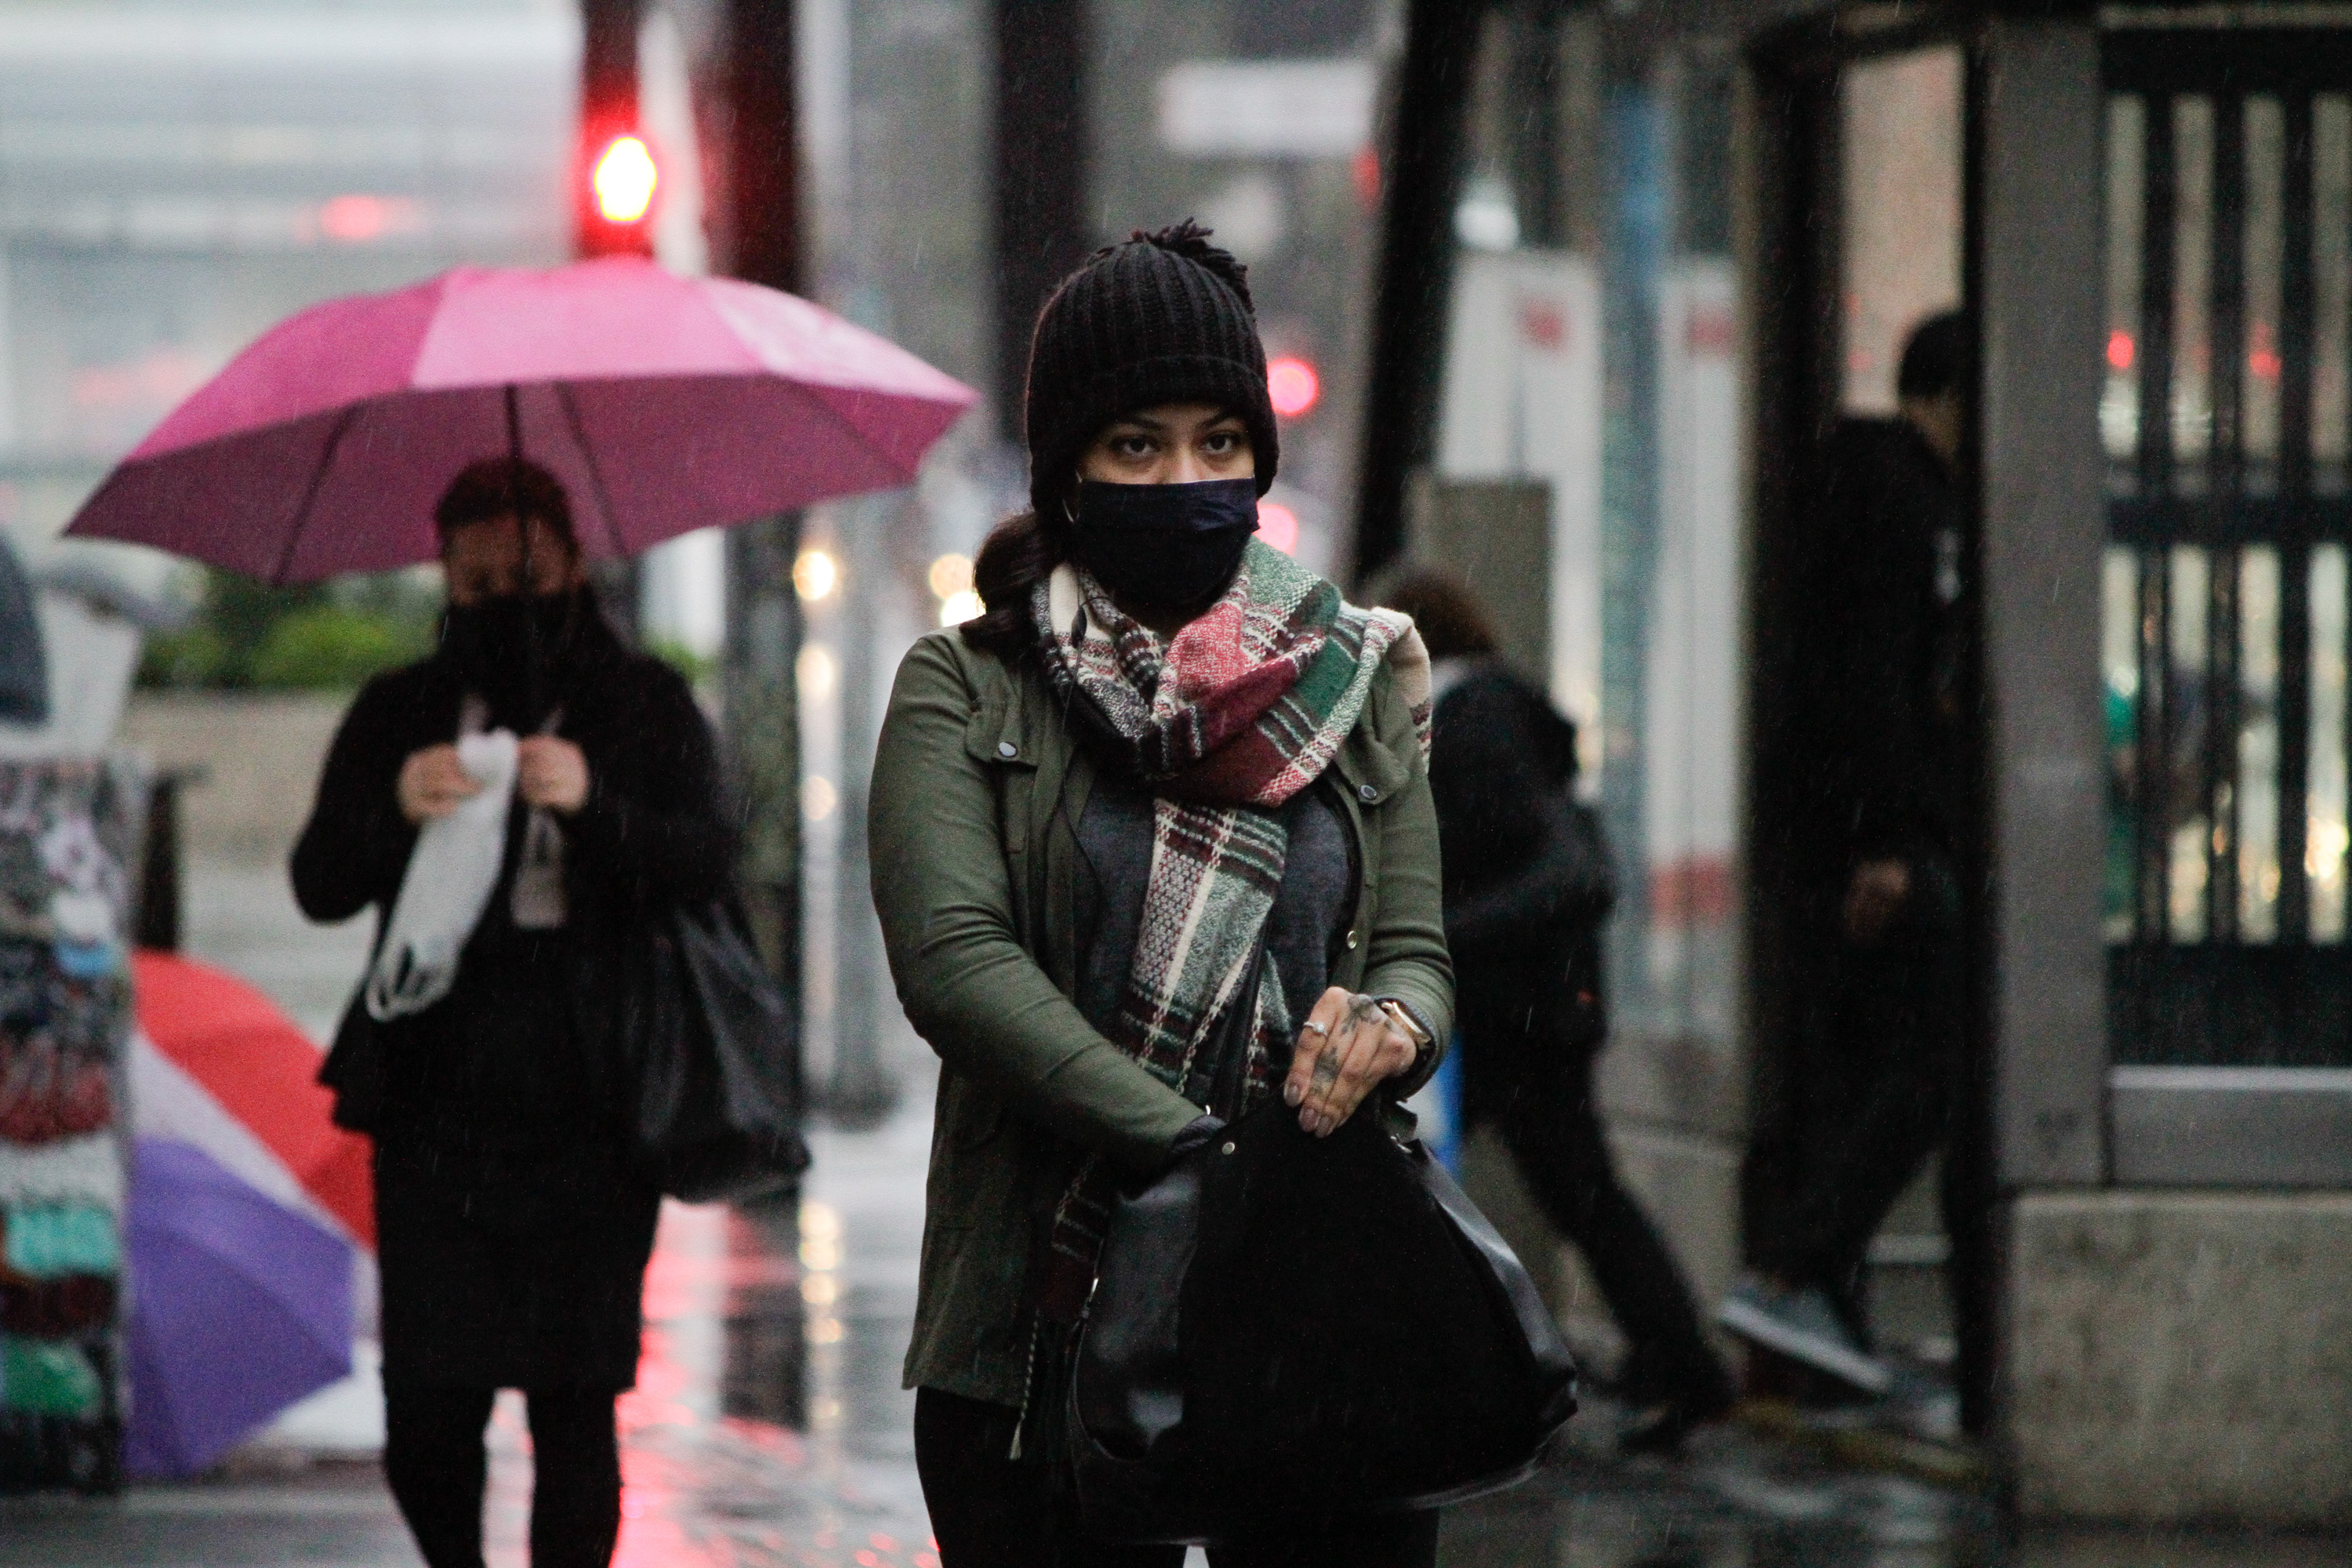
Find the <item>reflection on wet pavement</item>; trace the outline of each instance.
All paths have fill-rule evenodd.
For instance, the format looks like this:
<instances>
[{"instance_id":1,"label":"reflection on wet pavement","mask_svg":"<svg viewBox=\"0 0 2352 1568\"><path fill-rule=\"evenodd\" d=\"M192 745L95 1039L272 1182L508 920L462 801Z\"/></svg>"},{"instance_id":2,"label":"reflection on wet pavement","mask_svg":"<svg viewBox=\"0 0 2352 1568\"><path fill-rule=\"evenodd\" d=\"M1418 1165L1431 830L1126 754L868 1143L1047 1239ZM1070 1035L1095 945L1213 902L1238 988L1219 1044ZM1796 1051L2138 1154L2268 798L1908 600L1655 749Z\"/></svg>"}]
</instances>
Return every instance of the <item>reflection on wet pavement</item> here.
<instances>
[{"instance_id":1,"label":"reflection on wet pavement","mask_svg":"<svg viewBox=\"0 0 2352 1568\"><path fill-rule=\"evenodd\" d=\"M1695 1438L1691 1458L1682 1464L1601 1462L1580 1458L1513 1493L1454 1510L1442 1534L1441 1561L1447 1563L1574 1563L1580 1568L1796 1568L1822 1564L1867 1564L1871 1568L1971 1568L1998 1562L1991 1514L1970 1500L1911 1480L1818 1471L1731 1428Z\"/></svg>"},{"instance_id":2,"label":"reflection on wet pavement","mask_svg":"<svg viewBox=\"0 0 2352 1568\"><path fill-rule=\"evenodd\" d=\"M624 1523L615 1568L938 1568L911 1458L912 1396L898 1390L899 1364L913 1311L929 1119L912 1117L867 1134L813 1133L816 1163L797 1209L789 1201L740 1210L666 1205L646 1293L646 1331L637 1388L623 1399ZM529 1493L528 1443L520 1400L505 1399L494 1419L488 1568L524 1568Z\"/></svg>"},{"instance_id":3,"label":"reflection on wet pavement","mask_svg":"<svg viewBox=\"0 0 2352 1568\"><path fill-rule=\"evenodd\" d=\"M911 1458L911 1396L898 1389L898 1369L913 1310L929 1122L920 1094L885 1129L855 1134L819 1129L803 1202L743 1209L667 1207L646 1293L647 1329L638 1388L621 1402L625 1491L619 1568L938 1568ZM1619 1462L1606 1455L1609 1412L1598 1403L1576 1424L1574 1451L1561 1467L1513 1492L1449 1511L1440 1561L1454 1568L2259 1568L2352 1560L2343 1542L2116 1531L2033 1536L2004 1552L1990 1505L1969 1495L1894 1477L1842 1470L1743 1426L1704 1431L1683 1463ZM373 1465L324 1464L289 1469L282 1455L247 1458L208 1482L139 1489L121 1500L0 1499L0 1568L414 1568L417 1560ZM487 1556L490 1568L525 1568L530 1447L519 1399L506 1397L493 1417Z\"/></svg>"}]
</instances>

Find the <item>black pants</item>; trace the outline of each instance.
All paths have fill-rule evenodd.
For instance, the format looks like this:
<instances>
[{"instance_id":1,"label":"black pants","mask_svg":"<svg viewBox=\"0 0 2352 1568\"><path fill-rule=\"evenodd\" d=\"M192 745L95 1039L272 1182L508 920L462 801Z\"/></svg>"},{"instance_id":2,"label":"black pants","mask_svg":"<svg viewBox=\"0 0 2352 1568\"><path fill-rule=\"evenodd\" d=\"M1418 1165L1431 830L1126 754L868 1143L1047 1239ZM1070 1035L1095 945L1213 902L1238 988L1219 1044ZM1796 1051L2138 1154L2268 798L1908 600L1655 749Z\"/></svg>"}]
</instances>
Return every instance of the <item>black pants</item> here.
<instances>
[{"instance_id":1,"label":"black pants","mask_svg":"<svg viewBox=\"0 0 2352 1568\"><path fill-rule=\"evenodd\" d=\"M1019 1411L923 1387L918 1392L914 1426L917 1467L944 1568L1181 1568L1186 1549L1073 1540L1066 1520L1058 1530L1041 1468L1007 1458ZM1434 1568L1438 1515L1432 1511L1372 1519L1318 1539L1212 1547L1207 1555L1216 1568Z\"/></svg>"},{"instance_id":2,"label":"black pants","mask_svg":"<svg viewBox=\"0 0 2352 1568\"><path fill-rule=\"evenodd\" d=\"M385 1468L390 1488L429 1568L482 1568L483 1501L488 1470L484 1437L497 1390L387 1379ZM527 1391L526 1396L535 1468L530 1536L531 1568L606 1568L613 1555L620 1520L621 1481L612 1390L600 1388Z\"/></svg>"},{"instance_id":3,"label":"black pants","mask_svg":"<svg viewBox=\"0 0 2352 1568\"><path fill-rule=\"evenodd\" d=\"M1964 1426L1981 1431L1991 1387L1994 1200L1985 1092L1969 1045L1965 928L1957 883L1948 868L1924 858L1913 863L1914 893L1895 929L1881 942L1865 948L1827 934L1794 1079L1800 1136L1793 1154L1797 1178L1784 1210L1758 1251L1758 1262L1784 1279L1822 1288L1865 1343L1870 1336L1864 1289L1869 1246L1892 1207L1931 1154L1944 1150L1939 1206L1951 1251L1946 1268L1958 1342ZM1837 902L1825 893L1817 917L1825 933L1837 932Z\"/></svg>"},{"instance_id":4,"label":"black pants","mask_svg":"<svg viewBox=\"0 0 2352 1568\"><path fill-rule=\"evenodd\" d=\"M1465 1121L1494 1124L1549 1220L1581 1252L1630 1347L1622 1382L1626 1396L1638 1403L1672 1398L1707 1411L1729 1402L1729 1376L1703 1333L1687 1282L1650 1222L1617 1176L1594 1102L1594 1046L1570 1037L1565 1026L1577 1014L1543 968L1459 963L1457 1022L1465 1060Z\"/></svg>"}]
</instances>

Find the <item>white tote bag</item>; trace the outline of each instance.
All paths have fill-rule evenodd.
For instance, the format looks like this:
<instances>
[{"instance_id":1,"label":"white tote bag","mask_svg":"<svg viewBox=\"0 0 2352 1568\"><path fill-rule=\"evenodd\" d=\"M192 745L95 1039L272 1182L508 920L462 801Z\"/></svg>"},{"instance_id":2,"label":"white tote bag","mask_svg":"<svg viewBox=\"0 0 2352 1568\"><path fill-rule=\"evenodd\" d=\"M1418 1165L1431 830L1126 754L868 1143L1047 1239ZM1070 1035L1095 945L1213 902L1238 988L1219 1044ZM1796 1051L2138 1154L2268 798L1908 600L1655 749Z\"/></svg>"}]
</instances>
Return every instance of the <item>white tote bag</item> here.
<instances>
[{"instance_id":1,"label":"white tote bag","mask_svg":"<svg viewBox=\"0 0 2352 1568\"><path fill-rule=\"evenodd\" d=\"M415 846L387 931L368 978L364 996L370 1015L385 1022L428 1008L448 993L457 973L459 955L481 917L500 876L508 815L517 774L518 739L511 731L500 729L460 737L457 744L462 767L482 788L447 815L424 825Z\"/></svg>"}]
</instances>

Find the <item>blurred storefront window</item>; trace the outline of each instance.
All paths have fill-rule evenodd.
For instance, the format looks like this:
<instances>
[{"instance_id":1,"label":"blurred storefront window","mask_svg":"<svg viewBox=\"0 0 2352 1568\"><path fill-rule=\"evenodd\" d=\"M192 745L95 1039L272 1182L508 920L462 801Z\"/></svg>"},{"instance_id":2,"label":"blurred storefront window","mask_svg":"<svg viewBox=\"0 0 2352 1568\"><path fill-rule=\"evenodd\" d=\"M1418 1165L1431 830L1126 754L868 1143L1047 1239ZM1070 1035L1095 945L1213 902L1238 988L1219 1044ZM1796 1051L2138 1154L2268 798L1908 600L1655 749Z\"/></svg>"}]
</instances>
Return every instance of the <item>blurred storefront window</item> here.
<instances>
[{"instance_id":1,"label":"blurred storefront window","mask_svg":"<svg viewBox=\"0 0 2352 1568\"><path fill-rule=\"evenodd\" d=\"M1695 45L1657 52L1610 47L1604 25L1502 12L1489 19L1472 95L1436 472L1414 552L1439 554L1431 521L1470 487L1523 481L1544 491L1541 585L1523 659L1580 728L1585 787L1601 804L1627 889L1609 942L1612 1016L1620 1042L1675 1042L1685 1063L1713 1062L1645 1112L1666 1121L1714 1121L1737 1097L1733 1010L1738 645L1738 419L1734 279L1729 254L1729 61L1720 50ZM1446 560L1510 622L1528 585L1496 570L1495 561Z\"/></svg>"},{"instance_id":2,"label":"blurred storefront window","mask_svg":"<svg viewBox=\"0 0 2352 1568\"><path fill-rule=\"evenodd\" d=\"M1612 1037L1600 1079L1613 1144L1703 1292L1725 1279L1737 1255L1735 1177L1745 1131L1746 1066L1740 1037L1737 881L1742 731L1741 426L1736 277L1731 254L1732 53L1715 41L1637 37L1598 16L1497 9L1486 19L1470 99L1435 469L1408 506L1408 557L1452 569L1493 606L1512 656L1579 725L1583 789L1600 806L1624 889L1605 940Z\"/></svg>"},{"instance_id":3,"label":"blurred storefront window","mask_svg":"<svg viewBox=\"0 0 2352 1568\"><path fill-rule=\"evenodd\" d=\"M1312 374L1317 394L1284 417L1282 477L1270 499L1296 525L1290 550L1312 568L1345 576L1381 186L1376 132L1382 65L1397 46L1389 8L1368 0L1304 0L1275 6L1246 0L1100 0L1090 16L1088 213L1101 244L1124 239L1129 231L1195 217L1251 268L1251 282L1269 358L1290 358Z\"/></svg>"},{"instance_id":4,"label":"blurred storefront window","mask_svg":"<svg viewBox=\"0 0 2352 1568\"><path fill-rule=\"evenodd\" d=\"M570 242L566 184L577 89L578 13L558 0L373 0L329 7L296 3L148 0L111 6L0 4L0 523L37 552L98 479L165 412L264 328L302 306L341 292L399 286L455 263L545 263L563 259Z\"/></svg>"}]
</instances>

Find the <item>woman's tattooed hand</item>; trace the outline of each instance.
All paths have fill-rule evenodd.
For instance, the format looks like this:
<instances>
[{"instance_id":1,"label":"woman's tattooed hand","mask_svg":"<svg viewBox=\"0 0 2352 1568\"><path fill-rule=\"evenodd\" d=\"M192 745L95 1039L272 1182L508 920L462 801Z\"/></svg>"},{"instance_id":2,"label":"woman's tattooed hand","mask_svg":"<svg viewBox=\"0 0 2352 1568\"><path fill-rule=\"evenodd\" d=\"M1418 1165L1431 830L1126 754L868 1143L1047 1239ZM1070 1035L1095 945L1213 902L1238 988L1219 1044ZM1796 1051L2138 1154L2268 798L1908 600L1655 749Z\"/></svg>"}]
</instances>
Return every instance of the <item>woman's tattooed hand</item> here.
<instances>
[{"instance_id":1,"label":"woman's tattooed hand","mask_svg":"<svg viewBox=\"0 0 2352 1568\"><path fill-rule=\"evenodd\" d=\"M1334 986L1327 990L1300 1030L1284 1091L1286 1103L1299 1110L1302 1129L1324 1137L1342 1124L1379 1082L1410 1070L1417 1056L1412 1040L1395 1026L1376 998Z\"/></svg>"}]
</instances>

